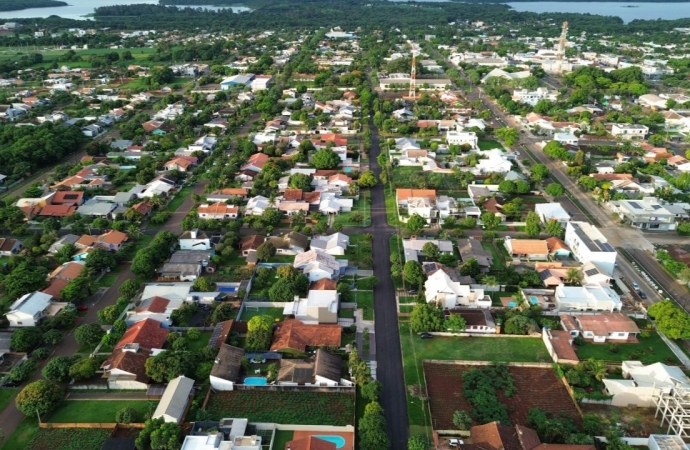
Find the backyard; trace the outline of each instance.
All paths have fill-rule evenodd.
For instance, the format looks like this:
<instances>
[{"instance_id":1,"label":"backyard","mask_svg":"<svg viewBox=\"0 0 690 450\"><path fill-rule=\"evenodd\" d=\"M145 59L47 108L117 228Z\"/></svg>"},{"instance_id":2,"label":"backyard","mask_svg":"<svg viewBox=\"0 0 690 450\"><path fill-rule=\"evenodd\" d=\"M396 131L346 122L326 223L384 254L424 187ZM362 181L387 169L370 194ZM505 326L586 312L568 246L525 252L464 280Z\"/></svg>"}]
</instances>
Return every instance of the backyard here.
<instances>
[{"instance_id":1,"label":"backyard","mask_svg":"<svg viewBox=\"0 0 690 450\"><path fill-rule=\"evenodd\" d=\"M79 400L68 400L63 403L64 404L43 421L58 423L110 423L114 422L117 411L127 407L134 408L138 414L138 421L143 421L147 413L154 412L157 402L129 400L104 400L100 401L94 400L85 401Z\"/></svg>"},{"instance_id":2,"label":"backyard","mask_svg":"<svg viewBox=\"0 0 690 450\"><path fill-rule=\"evenodd\" d=\"M448 190L456 190L458 185L456 178L451 174L434 173L421 171L419 167L395 167L390 173L390 178L393 188L431 189ZM393 191L393 196L395 199L395 191Z\"/></svg>"},{"instance_id":3,"label":"backyard","mask_svg":"<svg viewBox=\"0 0 690 450\"><path fill-rule=\"evenodd\" d=\"M370 225L371 221L371 206L370 195L368 191L364 191L360 193L360 198L354 202L351 212L345 212L335 215L333 225L340 224L345 227L356 227L361 226L366 227ZM362 222L356 222L352 220L352 215L356 212L361 213L363 218Z\"/></svg>"},{"instance_id":4,"label":"backyard","mask_svg":"<svg viewBox=\"0 0 690 450\"><path fill-rule=\"evenodd\" d=\"M283 313L283 308L277 307L253 307L245 306L241 316L241 321L248 321L252 318L256 316L265 315L271 316L275 320L277 319L282 320L284 316Z\"/></svg>"},{"instance_id":5,"label":"backyard","mask_svg":"<svg viewBox=\"0 0 690 450\"><path fill-rule=\"evenodd\" d=\"M210 399L207 408L213 420L218 420L224 417L239 417L246 418L252 422L266 422L290 424L315 425L354 425L355 393L340 393L308 392L252 390L230 391L213 394Z\"/></svg>"},{"instance_id":6,"label":"backyard","mask_svg":"<svg viewBox=\"0 0 690 450\"><path fill-rule=\"evenodd\" d=\"M350 244L347 249L346 255L350 265L354 266L358 266L359 269L371 269L373 265L372 240L372 235L368 234L354 234L349 236Z\"/></svg>"},{"instance_id":7,"label":"backyard","mask_svg":"<svg viewBox=\"0 0 690 450\"><path fill-rule=\"evenodd\" d=\"M592 358L596 360L619 362L629 360L636 360L640 361L644 364L649 364L657 362L662 362L672 365L681 365L679 360L656 332L647 331L648 337L637 336L639 343L601 344L586 342L581 345L575 347L576 353L581 360Z\"/></svg>"},{"instance_id":8,"label":"backyard","mask_svg":"<svg viewBox=\"0 0 690 450\"><path fill-rule=\"evenodd\" d=\"M506 151L503 145L499 142L494 140L479 140L478 142L478 146L480 150L489 150L497 148L503 150L501 151Z\"/></svg>"}]
</instances>

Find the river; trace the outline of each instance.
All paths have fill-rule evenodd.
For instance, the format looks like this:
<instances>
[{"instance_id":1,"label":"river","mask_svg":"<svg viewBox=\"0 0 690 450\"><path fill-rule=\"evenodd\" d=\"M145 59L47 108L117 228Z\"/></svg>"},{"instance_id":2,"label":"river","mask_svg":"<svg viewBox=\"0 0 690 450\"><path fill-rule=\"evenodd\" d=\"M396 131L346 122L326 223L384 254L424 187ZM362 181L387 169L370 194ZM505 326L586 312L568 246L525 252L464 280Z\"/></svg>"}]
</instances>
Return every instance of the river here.
<instances>
[{"instance_id":1,"label":"river","mask_svg":"<svg viewBox=\"0 0 690 450\"><path fill-rule=\"evenodd\" d=\"M596 2L516 2L507 4L515 10L520 12L524 11L538 13L588 13L606 16L618 16L626 23L636 19L647 20L654 20L658 19L671 20L690 17L690 3L646 3Z\"/></svg>"},{"instance_id":2,"label":"river","mask_svg":"<svg viewBox=\"0 0 690 450\"><path fill-rule=\"evenodd\" d=\"M158 4L158 0L64 0L71 4L60 7L36 8L14 11L8 11L0 12L0 22L4 20L23 18L43 18L54 15L64 18L80 20L90 19L87 15L92 14L97 7L108 6L122 4ZM199 7L211 10L216 10L229 8L236 12L250 11L248 7L238 6L219 7L215 6L202 6L196 5L189 7L199 8Z\"/></svg>"}]
</instances>

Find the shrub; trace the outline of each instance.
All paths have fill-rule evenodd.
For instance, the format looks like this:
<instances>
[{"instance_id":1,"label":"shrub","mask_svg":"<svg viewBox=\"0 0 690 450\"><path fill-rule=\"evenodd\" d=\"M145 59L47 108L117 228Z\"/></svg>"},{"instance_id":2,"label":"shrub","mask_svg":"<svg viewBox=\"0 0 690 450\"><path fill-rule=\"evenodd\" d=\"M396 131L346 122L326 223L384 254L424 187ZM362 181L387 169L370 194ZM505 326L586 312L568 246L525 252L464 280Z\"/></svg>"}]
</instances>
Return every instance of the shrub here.
<instances>
[{"instance_id":1,"label":"shrub","mask_svg":"<svg viewBox=\"0 0 690 450\"><path fill-rule=\"evenodd\" d=\"M118 423L129 424L138 421L138 415L136 410L130 407L126 407L117 411L115 421Z\"/></svg>"},{"instance_id":2,"label":"shrub","mask_svg":"<svg viewBox=\"0 0 690 450\"><path fill-rule=\"evenodd\" d=\"M44 359L48 357L50 353L50 349L49 349L45 347L39 347L32 352L31 356L32 356L39 359Z\"/></svg>"},{"instance_id":3,"label":"shrub","mask_svg":"<svg viewBox=\"0 0 690 450\"><path fill-rule=\"evenodd\" d=\"M37 361L33 359L28 359L22 363L11 371L8 376L9 381L17 383L23 382L27 380L32 376L36 369L38 365Z\"/></svg>"},{"instance_id":4,"label":"shrub","mask_svg":"<svg viewBox=\"0 0 690 450\"><path fill-rule=\"evenodd\" d=\"M186 336L188 340L194 341L198 340L201 336L201 334L199 330L195 328L191 328L187 331Z\"/></svg>"}]
</instances>

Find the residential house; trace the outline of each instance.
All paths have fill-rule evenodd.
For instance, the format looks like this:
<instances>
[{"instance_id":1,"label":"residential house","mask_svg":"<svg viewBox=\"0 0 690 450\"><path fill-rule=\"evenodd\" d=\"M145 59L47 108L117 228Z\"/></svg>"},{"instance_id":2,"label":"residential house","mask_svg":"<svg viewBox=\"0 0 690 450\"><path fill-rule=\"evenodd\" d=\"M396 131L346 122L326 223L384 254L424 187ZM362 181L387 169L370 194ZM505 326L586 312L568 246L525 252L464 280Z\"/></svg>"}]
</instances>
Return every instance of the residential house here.
<instances>
[{"instance_id":1,"label":"residential house","mask_svg":"<svg viewBox=\"0 0 690 450\"><path fill-rule=\"evenodd\" d=\"M193 423L191 433L186 436L182 444L181 450L261 450L267 445L263 441L262 436L250 433L256 433L257 428L254 424L250 424L247 419L229 418L223 418L218 422L198 421ZM292 447L296 450L300 450L299 447ZM315 446L311 449L317 450Z\"/></svg>"},{"instance_id":2,"label":"residential house","mask_svg":"<svg viewBox=\"0 0 690 450\"><path fill-rule=\"evenodd\" d=\"M416 140L409 138L395 138L395 148L400 151L417 150L421 149L420 145Z\"/></svg>"},{"instance_id":3,"label":"residential house","mask_svg":"<svg viewBox=\"0 0 690 450\"><path fill-rule=\"evenodd\" d=\"M495 173L499 173L506 174L511 171L513 167L511 162L503 151L499 149L493 149L489 150L476 152L481 158L474 167L470 168L471 172L476 175L483 175Z\"/></svg>"},{"instance_id":4,"label":"residential house","mask_svg":"<svg viewBox=\"0 0 690 450\"><path fill-rule=\"evenodd\" d=\"M458 249L463 262L466 262L468 259L473 258L477 260L481 273L487 273L494 264L493 255L490 251L484 249L481 244L481 241L473 238L466 239L459 239L457 242Z\"/></svg>"},{"instance_id":5,"label":"residential house","mask_svg":"<svg viewBox=\"0 0 690 450\"><path fill-rule=\"evenodd\" d=\"M256 153L251 155L246 164L245 164L239 169L243 171L246 170L252 171L257 173L261 171L263 167L269 159L269 156L263 153Z\"/></svg>"},{"instance_id":6,"label":"residential house","mask_svg":"<svg viewBox=\"0 0 690 450\"><path fill-rule=\"evenodd\" d=\"M428 243L435 245L442 254L453 254L453 245L451 241L447 240L428 239L422 238L421 239L415 238L411 238L402 240L405 262L410 261L418 261L424 247Z\"/></svg>"},{"instance_id":7,"label":"residential house","mask_svg":"<svg viewBox=\"0 0 690 450\"><path fill-rule=\"evenodd\" d=\"M636 341L636 338L640 331L634 321L626 315L619 312L608 313L589 315L577 315L573 316L564 314L560 315L562 329L569 332L572 337L576 337L581 336L586 339L590 339L597 343L601 343L609 341Z\"/></svg>"},{"instance_id":8,"label":"residential house","mask_svg":"<svg viewBox=\"0 0 690 450\"><path fill-rule=\"evenodd\" d=\"M620 137L621 139L628 140L632 139L643 140L649 132L649 128L647 126L638 124L613 124L611 131L611 134L615 137Z\"/></svg>"},{"instance_id":9,"label":"residential house","mask_svg":"<svg viewBox=\"0 0 690 450\"><path fill-rule=\"evenodd\" d=\"M268 240L276 249L276 253L282 255L297 255L305 252L309 246L309 238L302 234L295 232L291 232L281 236L269 237Z\"/></svg>"},{"instance_id":10,"label":"residential house","mask_svg":"<svg viewBox=\"0 0 690 450\"><path fill-rule=\"evenodd\" d=\"M64 280L68 282L80 276L84 267L84 262L76 262L72 261L63 264L59 266L50 273L48 277L50 279L56 278Z\"/></svg>"},{"instance_id":11,"label":"residential house","mask_svg":"<svg viewBox=\"0 0 690 450\"><path fill-rule=\"evenodd\" d=\"M72 234L68 234L61 237L52 244L49 248L48 253L52 254L56 253L62 249L65 245L72 245L76 243L79 238L79 236Z\"/></svg>"},{"instance_id":12,"label":"residential house","mask_svg":"<svg viewBox=\"0 0 690 450\"><path fill-rule=\"evenodd\" d=\"M77 248L84 248L92 246L97 246L110 251L118 251L128 240L127 234L116 230L110 230L98 236L83 235L75 244Z\"/></svg>"},{"instance_id":13,"label":"residential house","mask_svg":"<svg viewBox=\"0 0 690 450\"><path fill-rule=\"evenodd\" d=\"M563 240L555 236L546 239L545 242L546 242L549 255L552 258L566 258L570 256L570 250Z\"/></svg>"},{"instance_id":14,"label":"residential house","mask_svg":"<svg viewBox=\"0 0 690 450\"><path fill-rule=\"evenodd\" d=\"M296 296L294 301L286 303L283 310L283 315L290 316L306 324L321 324L338 323L339 297L337 290L310 290L306 298L300 298Z\"/></svg>"},{"instance_id":15,"label":"residential house","mask_svg":"<svg viewBox=\"0 0 690 450\"><path fill-rule=\"evenodd\" d=\"M637 407L650 408L655 406L655 398L662 395L671 395L675 389L690 389L690 380L680 367L670 366L660 362L650 364L646 366L639 361L622 361L622 367L623 379L603 379L606 393L612 396L611 405L619 407ZM683 442L681 449L685 447Z\"/></svg>"},{"instance_id":16,"label":"residential house","mask_svg":"<svg viewBox=\"0 0 690 450\"><path fill-rule=\"evenodd\" d=\"M396 189L396 198L398 209L398 214L401 221L406 222L410 216L416 214L427 220L427 222L431 222L435 221L437 216L436 203L437 198L435 190L423 189Z\"/></svg>"},{"instance_id":17,"label":"residential house","mask_svg":"<svg viewBox=\"0 0 690 450\"><path fill-rule=\"evenodd\" d=\"M461 146L466 144L470 146L475 151L478 147L478 138L475 132L467 131L448 130L446 133L446 140L449 145L457 145Z\"/></svg>"},{"instance_id":18,"label":"residential house","mask_svg":"<svg viewBox=\"0 0 690 450\"><path fill-rule=\"evenodd\" d=\"M0 256L12 256L16 254L20 251L21 247L21 241L17 239L5 238L0 238Z\"/></svg>"},{"instance_id":19,"label":"residential house","mask_svg":"<svg viewBox=\"0 0 690 450\"><path fill-rule=\"evenodd\" d=\"M651 197L644 197L640 200L618 200L609 202L609 206L620 218L633 227L648 231L668 231L675 230L677 226L676 218L676 214L666 209L662 203L657 198Z\"/></svg>"},{"instance_id":20,"label":"residential house","mask_svg":"<svg viewBox=\"0 0 690 450\"><path fill-rule=\"evenodd\" d=\"M272 75L256 75L250 84L252 92L256 92L260 90L267 90L271 86L272 82Z\"/></svg>"},{"instance_id":21,"label":"residential house","mask_svg":"<svg viewBox=\"0 0 690 450\"><path fill-rule=\"evenodd\" d=\"M470 430L471 445L473 449L502 450L595 450L595 446L591 444L580 445L572 444L550 444L542 443L536 431L521 425L507 426L496 421L485 424L471 427ZM466 443L463 447L468 447Z\"/></svg>"},{"instance_id":22,"label":"residential house","mask_svg":"<svg viewBox=\"0 0 690 450\"><path fill-rule=\"evenodd\" d=\"M210 250L212 246L210 237L203 231L197 229L183 232L178 239L181 250Z\"/></svg>"},{"instance_id":23,"label":"residential house","mask_svg":"<svg viewBox=\"0 0 690 450\"><path fill-rule=\"evenodd\" d=\"M542 338L547 350L555 363L575 365L580 361L573 346L574 339L567 331L561 330L553 330L548 327L542 327Z\"/></svg>"},{"instance_id":24,"label":"residential house","mask_svg":"<svg viewBox=\"0 0 690 450\"><path fill-rule=\"evenodd\" d=\"M473 289L469 286L456 281L452 281L449 275L443 270L439 270L429 276L424 284L426 302L436 302L445 308L453 309L457 307L478 308L489 308L491 305L491 298L485 295L483 289Z\"/></svg>"},{"instance_id":25,"label":"residential house","mask_svg":"<svg viewBox=\"0 0 690 450\"><path fill-rule=\"evenodd\" d=\"M535 212L545 224L552 220L556 220L563 225L571 220L570 214L557 202L552 203L539 203L534 206Z\"/></svg>"},{"instance_id":26,"label":"residential house","mask_svg":"<svg viewBox=\"0 0 690 450\"><path fill-rule=\"evenodd\" d=\"M276 381L278 385L289 386L296 386L315 387L326 386L333 387L341 385L351 386L354 384L341 378L342 362L341 358L322 349L317 349L314 355L306 359L281 359L279 371Z\"/></svg>"},{"instance_id":27,"label":"residential house","mask_svg":"<svg viewBox=\"0 0 690 450\"><path fill-rule=\"evenodd\" d=\"M512 97L513 101L534 106L540 101L545 100L551 102L557 101L559 95L557 91L546 89L548 88L540 87L533 91L527 89L515 90Z\"/></svg>"},{"instance_id":28,"label":"residential house","mask_svg":"<svg viewBox=\"0 0 690 450\"><path fill-rule=\"evenodd\" d=\"M533 239L511 239L509 236L504 241L504 245L509 254L514 258L530 260L537 260L544 261L549 259L549 250L545 240Z\"/></svg>"},{"instance_id":29,"label":"residential house","mask_svg":"<svg viewBox=\"0 0 690 450\"><path fill-rule=\"evenodd\" d=\"M161 323L163 327L167 328L172 325L172 321L170 317L171 313L182 305L184 301L178 298L172 299L159 296L143 299L141 303L136 307L134 311L128 311L125 319L126 323L130 326L147 319L153 319ZM147 294L145 290L144 295ZM190 285L193 283L187 283Z\"/></svg>"},{"instance_id":30,"label":"residential house","mask_svg":"<svg viewBox=\"0 0 690 450\"><path fill-rule=\"evenodd\" d=\"M200 205L197 210L198 217L202 219L213 220L220 220L237 219L239 212L239 207L234 205L229 205L223 202L220 202L212 204L205 203Z\"/></svg>"},{"instance_id":31,"label":"residential house","mask_svg":"<svg viewBox=\"0 0 690 450\"><path fill-rule=\"evenodd\" d=\"M245 237L241 239L239 246L242 257L248 257L251 253L255 253L259 246L267 240L263 236L257 235L250 235Z\"/></svg>"},{"instance_id":32,"label":"residential house","mask_svg":"<svg viewBox=\"0 0 690 450\"><path fill-rule=\"evenodd\" d=\"M667 162L668 168L675 169L682 172L690 172L690 160L686 159L685 157L680 155L676 155L668 159Z\"/></svg>"},{"instance_id":33,"label":"residential house","mask_svg":"<svg viewBox=\"0 0 690 450\"><path fill-rule=\"evenodd\" d=\"M147 318L134 324L126 330L123 336L114 347L115 351L123 351L144 352L153 353L157 350L161 350L165 345L169 331L161 326L161 323L151 318Z\"/></svg>"},{"instance_id":34,"label":"residential house","mask_svg":"<svg viewBox=\"0 0 690 450\"><path fill-rule=\"evenodd\" d=\"M260 196L253 197L249 199L245 207L245 215L261 215L268 209L273 206L272 202L267 198L263 196L259 195Z\"/></svg>"},{"instance_id":35,"label":"residential house","mask_svg":"<svg viewBox=\"0 0 690 450\"><path fill-rule=\"evenodd\" d=\"M616 250L609 244L604 236L592 225L586 222L576 222L572 221L567 223L564 241L571 251L576 260L584 264L591 262L595 263L608 273L613 275L617 254Z\"/></svg>"},{"instance_id":36,"label":"residential house","mask_svg":"<svg viewBox=\"0 0 690 450\"><path fill-rule=\"evenodd\" d=\"M230 391L234 390L234 385L238 383L242 365L242 360L245 354L244 349L222 343L215 359L213 367L210 373L210 384L213 389L219 391Z\"/></svg>"},{"instance_id":37,"label":"residential house","mask_svg":"<svg viewBox=\"0 0 690 450\"><path fill-rule=\"evenodd\" d=\"M193 394L194 386L194 380L181 375L169 382L157 407L152 416L152 419L164 418L164 422L169 422L179 424L182 422L187 411L187 406Z\"/></svg>"},{"instance_id":38,"label":"residential house","mask_svg":"<svg viewBox=\"0 0 690 450\"><path fill-rule=\"evenodd\" d=\"M559 286L555 288L554 298L557 308L560 312L577 311L594 312L598 311L607 312L621 311L622 303L618 294L611 287L596 284L581 286Z\"/></svg>"},{"instance_id":39,"label":"residential house","mask_svg":"<svg viewBox=\"0 0 690 450\"><path fill-rule=\"evenodd\" d=\"M244 199L247 197L248 191L246 188L226 188L217 190L205 195L208 202L225 202L229 200L240 199Z\"/></svg>"},{"instance_id":40,"label":"residential house","mask_svg":"<svg viewBox=\"0 0 690 450\"><path fill-rule=\"evenodd\" d=\"M70 206L74 206L74 207L82 205L84 202L84 191L57 191L50 201L52 205Z\"/></svg>"},{"instance_id":41,"label":"residential house","mask_svg":"<svg viewBox=\"0 0 690 450\"><path fill-rule=\"evenodd\" d=\"M298 320L292 319L288 319L276 325L274 332L272 343L270 347L271 351L285 352L290 353L305 353L309 348L320 347L339 348L341 344L342 326L335 324L330 324L308 325Z\"/></svg>"},{"instance_id":42,"label":"residential house","mask_svg":"<svg viewBox=\"0 0 690 450\"><path fill-rule=\"evenodd\" d=\"M45 205L40 211L37 215L41 217L69 217L78 212L77 207L73 206L61 205Z\"/></svg>"},{"instance_id":43,"label":"residential house","mask_svg":"<svg viewBox=\"0 0 690 450\"><path fill-rule=\"evenodd\" d=\"M341 198L340 193L328 192L321 192L320 198L319 209L320 212L327 215L338 214L341 212L350 212L354 204L354 200L351 198Z\"/></svg>"},{"instance_id":44,"label":"residential house","mask_svg":"<svg viewBox=\"0 0 690 450\"><path fill-rule=\"evenodd\" d=\"M495 197L491 197L486 200L482 205L482 209L488 213L491 213L500 218L501 222L503 222L508 218L502 211L502 206Z\"/></svg>"},{"instance_id":45,"label":"residential house","mask_svg":"<svg viewBox=\"0 0 690 450\"><path fill-rule=\"evenodd\" d=\"M500 331L493 319L490 309L468 308L455 308L444 311L448 315L459 315L466 321L466 327L464 332L468 333L491 334L495 334Z\"/></svg>"},{"instance_id":46,"label":"residential house","mask_svg":"<svg viewBox=\"0 0 690 450\"><path fill-rule=\"evenodd\" d=\"M148 388L148 384L150 380L146 373L145 363L149 356L148 352L140 352L132 350L126 351L121 349L112 353L110 357L104 361L100 368L104 370L104 376L107 380L107 385L109 389L144 390Z\"/></svg>"},{"instance_id":47,"label":"residential house","mask_svg":"<svg viewBox=\"0 0 690 450\"><path fill-rule=\"evenodd\" d=\"M188 156L178 156L167 162L164 165L165 170L169 171L173 171L186 172L197 164L199 158Z\"/></svg>"},{"instance_id":48,"label":"residential house","mask_svg":"<svg viewBox=\"0 0 690 450\"><path fill-rule=\"evenodd\" d=\"M52 297L46 293L35 291L37 292L28 293L18 299L10 305L9 310L5 315L9 323L9 327L33 327L38 326L43 319L47 317L52 317L68 304L66 303L55 303L51 301Z\"/></svg>"},{"instance_id":49,"label":"residential house","mask_svg":"<svg viewBox=\"0 0 690 450\"><path fill-rule=\"evenodd\" d=\"M295 268L300 269L308 276L310 281L313 282L323 278L326 278L334 280L339 278L341 274L341 269L344 269L347 264L347 261L340 262L333 256L321 250L316 249L312 249L304 253L296 255L293 265Z\"/></svg>"}]
</instances>

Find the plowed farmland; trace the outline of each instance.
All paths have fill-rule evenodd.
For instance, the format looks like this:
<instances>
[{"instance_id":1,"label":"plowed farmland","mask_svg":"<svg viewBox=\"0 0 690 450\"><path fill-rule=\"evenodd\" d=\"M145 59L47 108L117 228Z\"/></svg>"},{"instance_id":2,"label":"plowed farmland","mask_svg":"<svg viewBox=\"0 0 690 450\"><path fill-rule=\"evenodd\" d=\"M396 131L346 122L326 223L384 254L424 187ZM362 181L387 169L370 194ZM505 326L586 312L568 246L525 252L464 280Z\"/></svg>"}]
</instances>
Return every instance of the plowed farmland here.
<instances>
[{"instance_id":1,"label":"plowed farmland","mask_svg":"<svg viewBox=\"0 0 690 450\"><path fill-rule=\"evenodd\" d=\"M512 366L508 369L516 388L516 392L512 397L506 398L500 391L498 399L508 407L508 414L512 424L527 425L527 416L530 410L537 407L545 411L555 413L566 413L574 418L577 426L581 426L581 419L574 402L555 372L552 368L526 367ZM463 395L463 385L462 374L477 366L465 366L449 364L437 364L425 362L423 365L433 424L433 428L437 430L447 430L455 428L452 422L453 413L458 410L464 410L471 411L471 407Z\"/></svg>"}]
</instances>

